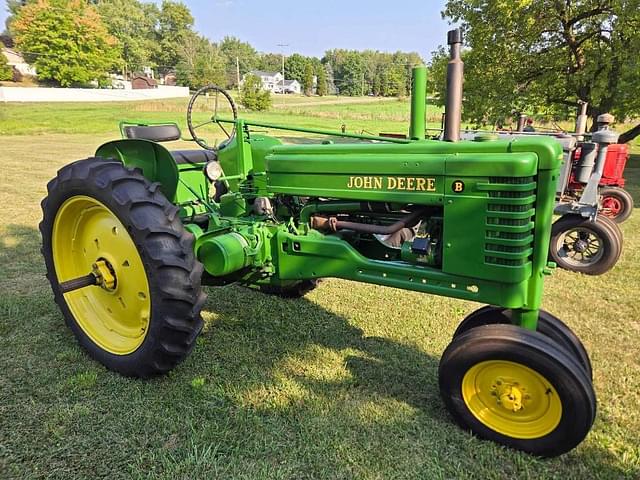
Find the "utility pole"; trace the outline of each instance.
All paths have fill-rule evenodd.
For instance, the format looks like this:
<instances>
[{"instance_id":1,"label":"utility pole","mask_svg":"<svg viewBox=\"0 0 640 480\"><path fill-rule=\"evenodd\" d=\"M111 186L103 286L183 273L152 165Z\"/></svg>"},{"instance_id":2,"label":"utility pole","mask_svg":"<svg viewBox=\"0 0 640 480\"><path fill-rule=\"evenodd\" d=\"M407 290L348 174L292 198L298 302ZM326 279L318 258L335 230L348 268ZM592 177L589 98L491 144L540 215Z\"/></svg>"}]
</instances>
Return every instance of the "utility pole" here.
<instances>
[{"instance_id":1,"label":"utility pole","mask_svg":"<svg viewBox=\"0 0 640 480\"><path fill-rule=\"evenodd\" d=\"M285 60L284 47L288 47L290 45L288 44L277 44L277 46L282 48L282 78L283 76L282 83L282 88L281 93L283 96L283 100L284 102L285 86Z\"/></svg>"},{"instance_id":2,"label":"utility pole","mask_svg":"<svg viewBox=\"0 0 640 480\"><path fill-rule=\"evenodd\" d=\"M237 86L238 92L240 92L240 75L239 58L240 57L236 56L236 68Z\"/></svg>"}]
</instances>

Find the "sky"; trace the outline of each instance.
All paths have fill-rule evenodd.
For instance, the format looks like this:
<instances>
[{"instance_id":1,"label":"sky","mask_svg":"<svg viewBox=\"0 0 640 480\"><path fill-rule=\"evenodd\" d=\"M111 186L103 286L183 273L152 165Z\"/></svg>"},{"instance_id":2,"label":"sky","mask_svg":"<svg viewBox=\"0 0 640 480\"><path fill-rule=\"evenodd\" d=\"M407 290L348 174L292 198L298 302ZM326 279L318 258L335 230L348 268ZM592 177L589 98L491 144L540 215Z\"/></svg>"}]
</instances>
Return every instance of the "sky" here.
<instances>
[{"instance_id":1,"label":"sky","mask_svg":"<svg viewBox=\"0 0 640 480\"><path fill-rule=\"evenodd\" d=\"M446 31L451 28L440 16L445 0L380 0L271 0L183 0L194 16L196 30L215 42L227 35L235 36L252 44L259 52L296 53L321 57L326 50L334 48L359 49L369 49L385 51L418 51L426 61L439 45L446 43ZM0 27L7 17L6 2L2 1L3 7L0 12Z\"/></svg>"}]
</instances>

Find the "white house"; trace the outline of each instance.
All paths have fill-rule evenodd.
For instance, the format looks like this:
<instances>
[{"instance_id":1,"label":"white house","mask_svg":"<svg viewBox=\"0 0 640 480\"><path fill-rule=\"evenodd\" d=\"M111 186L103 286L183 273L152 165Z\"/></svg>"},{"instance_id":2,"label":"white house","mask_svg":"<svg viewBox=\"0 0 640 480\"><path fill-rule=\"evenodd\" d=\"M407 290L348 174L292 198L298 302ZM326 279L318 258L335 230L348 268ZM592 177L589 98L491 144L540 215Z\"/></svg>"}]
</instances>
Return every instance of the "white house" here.
<instances>
[{"instance_id":1,"label":"white house","mask_svg":"<svg viewBox=\"0 0 640 480\"><path fill-rule=\"evenodd\" d=\"M297 94L301 94L301 87L300 83L296 80L284 80L284 82L279 84L276 91L278 93L282 93L283 87L284 84L284 93L290 94L292 93Z\"/></svg>"},{"instance_id":2,"label":"white house","mask_svg":"<svg viewBox=\"0 0 640 480\"><path fill-rule=\"evenodd\" d=\"M271 92L275 93L282 88L283 77L280 72L268 72L264 71L254 70L243 76L242 83L243 83L248 75L251 75L259 77L262 83L262 88Z\"/></svg>"},{"instance_id":3,"label":"white house","mask_svg":"<svg viewBox=\"0 0 640 480\"><path fill-rule=\"evenodd\" d=\"M24 58L16 51L8 48L2 48L2 54L4 54L8 61L8 65L15 68L19 72L23 75L28 76L36 76L37 73L35 68L26 62Z\"/></svg>"},{"instance_id":4,"label":"white house","mask_svg":"<svg viewBox=\"0 0 640 480\"><path fill-rule=\"evenodd\" d=\"M242 83L243 83L248 75L253 75L259 77L262 83L262 88L273 93L285 93L291 93L300 94L302 89L300 83L296 80L286 80L280 72L271 72L255 70L243 76Z\"/></svg>"}]
</instances>

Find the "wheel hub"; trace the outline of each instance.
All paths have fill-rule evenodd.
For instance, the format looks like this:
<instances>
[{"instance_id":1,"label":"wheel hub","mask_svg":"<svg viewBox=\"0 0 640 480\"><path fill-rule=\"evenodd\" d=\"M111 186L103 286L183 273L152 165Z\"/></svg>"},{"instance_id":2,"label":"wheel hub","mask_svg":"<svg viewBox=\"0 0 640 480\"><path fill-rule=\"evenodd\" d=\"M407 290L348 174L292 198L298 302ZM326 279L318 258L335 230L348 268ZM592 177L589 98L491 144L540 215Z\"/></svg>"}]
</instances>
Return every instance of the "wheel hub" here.
<instances>
[{"instance_id":1,"label":"wheel hub","mask_svg":"<svg viewBox=\"0 0 640 480\"><path fill-rule=\"evenodd\" d=\"M506 410L513 412L518 412L524 408L523 399L530 399L529 395L525 394L526 388L521 386L516 382L506 382L502 379L497 379L495 383L492 387L491 394L496 397L496 403Z\"/></svg>"},{"instance_id":2,"label":"wheel hub","mask_svg":"<svg viewBox=\"0 0 640 480\"><path fill-rule=\"evenodd\" d=\"M92 266L92 272L96 279L96 285L97 285L108 291L114 291L117 283L114 267L105 259L98 259Z\"/></svg>"},{"instance_id":3,"label":"wheel hub","mask_svg":"<svg viewBox=\"0 0 640 480\"><path fill-rule=\"evenodd\" d=\"M589 245L589 241L588 240L580 239L575 242L573 246L573 250L579 253L583 253L584 252L588 249Z\"/></svg>"},{"instance_id":4,"label":"wheel hub","mask_svg":"<svg viewBox=\"0 0 640 480\"><path fill-rule=\"evenodd\" d=\"M611 216L617 216L623 210L622 204L619 199L611 196L603 198L602 204L603 210L606 215Z\"/></svg>"}]
</instances>

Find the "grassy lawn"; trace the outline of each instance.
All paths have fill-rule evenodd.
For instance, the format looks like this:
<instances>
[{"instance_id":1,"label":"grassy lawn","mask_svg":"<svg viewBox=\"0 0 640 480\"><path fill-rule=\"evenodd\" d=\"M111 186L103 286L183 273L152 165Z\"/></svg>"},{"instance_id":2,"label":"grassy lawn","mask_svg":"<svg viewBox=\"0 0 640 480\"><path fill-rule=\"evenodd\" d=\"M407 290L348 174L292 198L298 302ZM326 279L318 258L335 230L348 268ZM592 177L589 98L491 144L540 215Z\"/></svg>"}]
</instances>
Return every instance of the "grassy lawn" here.
<instances>
[{"instance_id":1,"label":"grassy lawn","mask_svg":"<svg viewBox=\"0 0 640 480\"><path fill-rule=\"evenodd\" d=\"M283 300L238 287L210 288L203 315L207 324L192 355L168 376L149 381L127 379L110 372L86 356L63 323L45 278L37 227L46 183L64 163L91 155L100 142L116 136L116 124L121 118L184 119L183 109L138 104L64 105L2 105L0 109L0 200L4 213L0 232L0 478L180 478L248 478L437 479L442 478L631 479L640 478L640 309L636 289L640 283L640 210L623 227L625 243L623 256L613 272L598 278L558 271L546 283L544 306L568 323L583 341L591 355L599 404L598 417L590 434L577 449L558 459L540 460L475 438L453 425L438 395L437 363L458 322L478 304L331 279L302 300ZM392 102L381 105L291 106L258 116L273 121L335 129L345 120L351 129L406 131L406 106ZM630 189L640 206L640 147L626 171Z\"/></svg>"}]
</instances>

